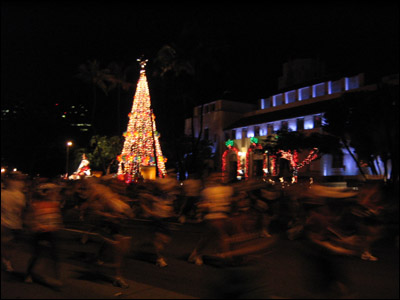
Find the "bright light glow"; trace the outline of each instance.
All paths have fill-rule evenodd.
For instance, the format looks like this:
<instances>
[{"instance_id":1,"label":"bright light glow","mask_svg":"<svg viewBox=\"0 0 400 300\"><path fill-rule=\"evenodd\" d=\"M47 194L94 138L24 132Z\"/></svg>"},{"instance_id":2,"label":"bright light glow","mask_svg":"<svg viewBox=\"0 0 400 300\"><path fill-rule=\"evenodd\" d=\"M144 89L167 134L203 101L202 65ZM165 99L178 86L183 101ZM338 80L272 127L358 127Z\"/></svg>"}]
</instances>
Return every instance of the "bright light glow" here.
<instances>
[{"instance_id":1,"label":"bright light glow","mask_svg":"<svg viewBox=\"0 0 400 300\"><path fill-rule=\"evenodd\" d=\"M290 119L292 120L288 120L288 128L292 131L296 131L297 129L297 120L295 119Z\"/></svg>"},{"instance_id":2,"label":"bright light glow","mask_svg":"<svg viewBox=\"0 0 400 300\"><path fill-rule=\"evenodd\" d=\"M68 147L72 146L72 142L70 141L68 141L67 144Z\"/></svg>"},{"instance_id":3,"label":"bright light glow","mask_svg":"<svg viewBox=\"0 0 400 300\"><path fill-rule=\"evenodd\" d=\"M17 168L15 168L14 167L13 172L16 172L17 170Z\"/></svg>"},{"instance_id":4,"label":"bright light glow","mask_svg":"<svg viewBox=\"0 0 400 300\"><path fill-rule=\"evenodd\" d=\"M281 123L279 120L278 122L274 122L273 127L275 132L276 131L277 131L281 129Z\"/></svg>"},{"instance_id":5,"label":"bright light glow","mask_svg":"<svg viewBox=\"0 0 400 300\"><path fill-rule=\"evenodd\" d=\"M5 168L1 168L1 173L5 173L6 169Z\"/></svg>"},{"instance_id":6,"label":"bright light glow","mask_svg":"<svg viewBox=\"0 0 400 300\"><path fill-rule=\"evenodd\" d=\"M251 138L254 137L254 127L249 127L249 128L247 132L247 138Z\"/></svg>"},{"instance_id":7,"label":"bright light glow","mask_svg":"<svg viewBox=\"0 0 400 300\"><path fill-rule=\"evenodd\" d=\"M304 119L304 129L308 130L309 129L313 129L314 127L314 125L313 116L305 116Z\"/></svg>"},{"instance_id":8,"label":"bright light glow","mask_svg":"<svg viewBox=\"0 0 400 300\"><path fill-rule=\"evenodd\" d=\"M141 65L140 76L137 85L133 101L133 105L130 113L128 114L129 118L127 130L123 135L125 139L121 154L117 158L119 162L118 173L118 178L128 183L137 179L140 175L140 168L144 166L157 166L159 178L166 175L165 163L167 159L163 157L159 140L160 134L156 131L155 117L151 108L150 96L145 69L147 60L139 60Z\"/></svg>"},{"instance_id":9,"label":"bright light glow","mask_svg":"<svg viewBox=\"0 0 400 300\"><path fill-rule=\"evenodd\" d=\"M332 162L325 157L322 157L321 161L322 161L323 176L327 176L332 175L334 174L331 174L332 172L329 173L328 170L330 171L332 170L329 170L329 164L330 166Z\"/></svg>"},{"instance_id":10,"label":"bright light glow","mask_svg":"<svg viewBox=\"0 0 400 300\"><path fill-rule=\"evenodd\" d=\"M267 134L267 129L266 125L262 125L260 128L260 136L266 136Z\"/></svg>"},{"instance_id":11,"label":"bright light glow","mask_svg":"<svg viewBox=\"0 0 400 300\"><path fill-rule=\"evenodd\" d=\"M349 90L349 78L345 77L345 89L346 91Z\"/></svg>"}]
</instances>

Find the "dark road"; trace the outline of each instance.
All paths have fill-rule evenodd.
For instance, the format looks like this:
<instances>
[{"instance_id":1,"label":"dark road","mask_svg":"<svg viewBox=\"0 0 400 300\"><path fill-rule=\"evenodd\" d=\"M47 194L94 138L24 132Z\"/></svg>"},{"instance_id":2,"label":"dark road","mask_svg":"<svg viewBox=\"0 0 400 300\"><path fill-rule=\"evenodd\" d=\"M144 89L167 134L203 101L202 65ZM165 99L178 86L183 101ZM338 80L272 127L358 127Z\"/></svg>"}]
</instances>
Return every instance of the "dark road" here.
<instances>
[{"instance_id":1,"label":"dark road","mask_svg":"<svg viewBox=\"0 0 400 300\"><path fill-rule=\"evenodd\" d=\"M62 252L62 276L64 284L60 290L55 290L41 283L28 284L23 282L23 276L29 257L29 247L25 240L19 241L13 254L15 272L11 274L2 271L1 292L2 298L56 298L60 299L73 298L134 298L138 299L231 298L253 299L258 298L320 299L325 298L337 298L319 284L322 274L318 272L318 262L304 239L288 240L284 234L276 235L271 238L258 238L252 243L261 243L271 239L269 246L239 262L224 264L219 260L210 256L205 257L202 267L186 261L201 236L202 224L173 224L172 239L166 250L167 268L158 268L154 262L154 252L151 246L151 231L147 221L134 221L129 228L132 238L132 247L124 264L123 273L130 286L126 289L114 287L109 279L102 275L108 272L106 267L94 265L94 257L99 245L98 238L90 238L86 245L80 242L81 234L69 231L63 231L61 244ZM399 299L398 249L394 241L389 239L378 242L374 249L374 254L380 259L375 262L365 261L358 257L335 256L332 261L335 269L347 284L349 289L346 298L361 299ZM45 257L38 264L36 273L44 275L48 271L51 277L51 264L49 259Z\"/></svg>"}]
</instances>

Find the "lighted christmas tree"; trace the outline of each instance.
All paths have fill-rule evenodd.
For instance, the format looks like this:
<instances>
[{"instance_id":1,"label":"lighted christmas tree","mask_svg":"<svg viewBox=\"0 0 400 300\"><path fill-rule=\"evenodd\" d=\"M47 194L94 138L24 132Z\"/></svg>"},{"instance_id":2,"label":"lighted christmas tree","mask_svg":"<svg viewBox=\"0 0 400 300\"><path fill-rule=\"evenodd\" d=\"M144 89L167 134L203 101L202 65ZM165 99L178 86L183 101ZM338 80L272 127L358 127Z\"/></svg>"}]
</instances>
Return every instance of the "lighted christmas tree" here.
<instances>
[{"instance_id":1,"label":"lighted christmas tree","mask_svg":"<svg viewBox=\"0 0 400 300\"><path fill-rule=\"evenodd\" d=\"M151 103L147 79L145 71L145 67L148 60L144 60L138 59L141 67L140 73L140 77L138 81L136 91L134 96L132 110L128 115L129 119L127 130L123 135L125 139L121 155L118 156L119 165L118 172L118 178L128 183L133 181L141 176L141 170L147 167L155 167L158 172L158 176L162 177L166 174L165 165L165 159L162 154L161 147L159 141L159 134L156 129L155 117L151 108Z\"/></svg>"}]
</instances>

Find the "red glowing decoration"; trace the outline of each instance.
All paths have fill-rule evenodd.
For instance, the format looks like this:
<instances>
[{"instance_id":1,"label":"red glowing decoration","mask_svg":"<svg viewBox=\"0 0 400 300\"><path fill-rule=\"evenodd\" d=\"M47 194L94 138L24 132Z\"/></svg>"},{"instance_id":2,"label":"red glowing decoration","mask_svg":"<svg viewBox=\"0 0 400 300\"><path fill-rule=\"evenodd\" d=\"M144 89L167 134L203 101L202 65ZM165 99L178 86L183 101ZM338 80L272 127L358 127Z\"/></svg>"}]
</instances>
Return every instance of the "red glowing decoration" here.
<instances>
[{"instance_id":1,"label":"red glowing decoration","mask_svg":"<svg viewBox=\"0 0 400 300\"><path fill-rule=\"evenodd\" d=\"M234 144L232 140L229 140L225 143L228 148L229 149L225 150L222 156L222 170L223 174L226 174L227 156L230 151L234 151L236 153L237 161L237 175L240 175L241 170L241 166L239 152L237 148L232 145Z\"/></svg>"}]
</instances>

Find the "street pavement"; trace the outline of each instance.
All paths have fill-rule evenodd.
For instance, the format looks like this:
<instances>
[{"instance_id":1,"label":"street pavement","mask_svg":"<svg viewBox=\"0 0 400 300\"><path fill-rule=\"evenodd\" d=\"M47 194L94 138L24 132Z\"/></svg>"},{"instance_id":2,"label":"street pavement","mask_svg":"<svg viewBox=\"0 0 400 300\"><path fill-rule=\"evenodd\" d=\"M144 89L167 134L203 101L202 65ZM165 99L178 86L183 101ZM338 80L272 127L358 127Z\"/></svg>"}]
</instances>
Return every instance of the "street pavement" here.
<instances>
[{"instance_id":1,"label":"street pavement","mask_svg":"<svg viewBox=\"0 0 400 300\"><path fill-rule=\"evenodd\" d=\"M337 297L320 288L318 282L321 275L315 271L315 263L303 239L290 240L282 233L277 232L272 238L255 238L254 243L262 243L269 239L270 243L260 251L228 265L212 256L207 256L202 267L187 262L187 258L195 246L202 233L202 224L172 223L172 239L166 250L168 266L164 268L157 267L154 262L154 252L151 246L151 225L142 219L131 223L129 231L132 236L132 248L124 264L123 273L130 287L126 289L115 287L106 275L110 272L107 268L95 265L93 261L100 241L92 236L85 245L80 242L81 234L70 231L64 231L61 238L62 260L62 272L63 286L59 289L55 289L43 283L37 282L27 284L23 279L30 253L30 249L25 239L18 242L13 253L14 273L1 272L1 299L116 299L120 298L137 299L191 299L240 298L255 299L259 298L286 299L320 299ZM373 254L380 259L375 262L362 260L358 257L335 256L335 263L350 288L345 297L355 299L399 299L399 251L393 239L389 238L381 241L375 245ZM51 276L51 260L45 256L38 264L34 273ZM206 251L213 252L211 246Z\"/></svg>"}]
</instances>

